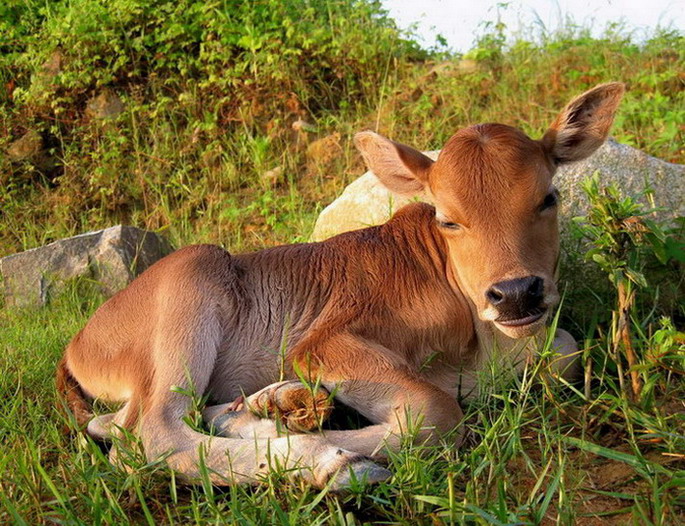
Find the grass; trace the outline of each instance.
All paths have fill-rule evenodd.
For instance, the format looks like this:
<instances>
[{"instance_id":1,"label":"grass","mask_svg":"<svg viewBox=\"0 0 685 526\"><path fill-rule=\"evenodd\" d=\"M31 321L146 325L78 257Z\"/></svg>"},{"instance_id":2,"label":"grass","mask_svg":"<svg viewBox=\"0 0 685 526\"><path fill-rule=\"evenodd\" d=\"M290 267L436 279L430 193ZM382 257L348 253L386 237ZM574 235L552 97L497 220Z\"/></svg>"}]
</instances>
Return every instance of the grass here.
<instances>
[{"instance_id":1,"label":"grass","mask_svg":"<svg viewBox=\"0 0 685 526\"><path fill-rule=\"evenodd\" d=\"M370 128L422 149L437 149L457 128L472 122L503 121L538 137L568 99L599 82L621 79L629 88L613 132L617 139L672 162L685 162L683 145L685 45L680 32L659 32L637 44L627 31L615 30L597 39L578 26L509 43L500 25L464 57L423 52L397 30L373 2L235 2L233 19L227 2L105 0L9 1L0 8L0 122L0 152L30 130L40 133L49 163L33 157L19 162L0 154L0 255L33 247L58 238L121 222L164 232L178 245L214 241L236 252L307 239L318 211L364 169L350 142L353 132ZM679 524L685 522L685 359L682 233L647 224L642 237L626 231L622 211L638 218L643 211L618 197L610 207L611 192L594 188L595 215L590 215L583 234L593 239L608 279L590 295L568 291L559 322L580 340L586 383L569 387L543 374L550 355L517 379L505 378L496 366L483 373L483 393L465 408L469 440L460 450L448 442L431 448L408 444L390 459L392 480L338 495L290 482L276 469L264 485L225 489L181 486L161 463L146 464L133 447L128 472L111 466L102 447L83 437L66 435L54 391L54 368L66 344L103 300L90 282L75 283L44 309L0 309L0 523L124 524L129 523L350 524L375 523L420 524ZM623 348L618 341L619 282L631 279L630 336L641 393L634 395ZM126 109L114 119L102 121L85 115L88 100L105 88L118 94ZM53 77L44 67L57 51L62 64ZM311 144L326 137L325 156Z\"/></svg>"},{"instance_id":2,"label":"grass","mask_svg":"<svg viewBox=\"0 0 685 526\"><path fill-rule=\"evenodd\" d=\"M134 456L128 473L112 466L98 445L84 438L65 435L53 387L54 366L69 338L86 320L102 299L82 288L69 290L57 301L43 310L13 310L2 313L2 338L5 350L0 379L3 454L0 465L0 521L20 524L59 523L105 524L138 523L345 524L378 522L408 524L459 524L464 522L488 524L593 524L597 519L646 524L678 524L685 518L684 486L685 482L685 432L682 379L668 378L678 366L654 367L645 374L646 382L659 384L658 399L634 404L617 383L611 359L602 349L602 341L588 341L583 354L595 363L588 397L582 386L566 387L540 373L545 363L528 369L520 379L504 379L496 366L484 373L483 383L492 386L467 407L468 446L458 450L448 442L432 448L407 445L389 461L394 478L379 486L358 488L341 497L285 480L283 473L273 473L266 484L222 490L207 485L181 487L161 464L147 464ZM669 353L682 364L683 336L665 326L662 333L635 342L657 354Z\"/></svg>"}]
</instances>

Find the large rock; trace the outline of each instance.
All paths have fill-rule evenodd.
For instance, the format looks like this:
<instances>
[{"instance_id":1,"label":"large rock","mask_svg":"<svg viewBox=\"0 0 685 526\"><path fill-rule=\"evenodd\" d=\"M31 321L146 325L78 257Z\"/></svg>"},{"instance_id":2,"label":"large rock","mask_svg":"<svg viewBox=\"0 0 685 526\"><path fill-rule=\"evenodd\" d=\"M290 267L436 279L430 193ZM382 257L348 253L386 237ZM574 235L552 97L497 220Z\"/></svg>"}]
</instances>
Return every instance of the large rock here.
<instances>
[{"instance_id":1,"label":"large rock","mask_svg":"<svg viewBox=\"0 0 685 526\"><path fill-rule=\"evenodd\" d=\"M587 159L560 168L555 177L556 184L562 194L561 206L562 219L587 214L588 202L581 183L586 178L598 171L603 185L615 184L625 196L637 196L648 186L652 188L655 205L663 208L662 217L675 217L685 215L685 165L673 164L648 155L639 150L609 139L597 152Z\"/></svg>"},{"instance_id":2,"label":"large rock","mask_svg":"<svg viewBox=\"0 0 685 526\"><path fill-rule=\"evenodd\" d=\"M125 107L118 95L109 89L105 89L97 95L92 98L87 102L86 111L87 116L94 119L105 120L114 118L124 112Z\"/></svg>"},{"instance_id":3,"label":"large rock","mask_svg":"<svg viewBox=\"0 0 685 526\"><path fill-rule=\"evenodd\" d=\"M580 181L598 171L605 184L614 183L627 195L636 195L643 191L647 183L653 188L655 204L665 209L664 217L685 216L685 166L664 162L632 147L609 140L594 154L586 160L560 167L555 177L556 184L559 188L562 196L560 212L562 225L571 217L585 214L587 210L587 201ZM371 172L367 172L347 187L340 196L322 211L316 223L312 237L316 242L340 233L383 223L399 208L411 200L395 195L383 187ZM427 152L434 160L439 152Z\"/></svg>"},{"instance_id":4,"label":"large rock","mask_svg":"<svg viewBox=\"0 0 685 526\"><path fill-rule=\"evenodd\" d=\"M400 208L406 204L419 198L408 198L394 194L384 187L372 172L368 171L345 188L342 194L320 213L311 236L313 241L320 241L341 233L384 223ZM433 151L424 153L435 160L440 151Z\"/></svg>"},{"instance_id":5,"label":"large rock","mask_svg":"<svg viewBox=\"0 0 685 526\"><path fill-rule=\"evenodd\" d=\"M37 132L33 130L29 130L20 138L11 143L7 149L8 156L12 161L17 162L36 160L43 155L44 149L43 137Z\"/></svg>"},{"instance_id":6,"label":"large rock","mask_svg":"<svg viewBox=\"0 0 685 526\"><path fill-rule=\"evenodd\" d=\"M167 241L157 234L132 227L122 225L57 241L45 246L5 257L0 259L0 274L2 278L6 304L20 306L44 305L52 294L64 281L83 276L98 280L106 294L110 295L123 288L136 276L162 257L171 252L171 247Z\"/></svg>"}]
</instances>

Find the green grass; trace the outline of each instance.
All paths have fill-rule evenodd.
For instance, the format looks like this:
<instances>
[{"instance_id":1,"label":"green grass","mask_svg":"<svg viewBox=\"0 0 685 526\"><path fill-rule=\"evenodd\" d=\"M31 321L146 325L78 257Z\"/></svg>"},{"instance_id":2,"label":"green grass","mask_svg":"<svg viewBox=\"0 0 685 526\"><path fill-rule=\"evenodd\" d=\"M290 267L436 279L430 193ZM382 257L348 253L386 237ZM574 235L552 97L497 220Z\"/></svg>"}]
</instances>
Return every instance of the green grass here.
<instances>
[{"instance_id":1,"label":"green grass","mask_svg":"<svg viewBox=\"0 0 685 526\"><path fill-rule=\"evenodd\" d=\"M642 524L679 524L685 517L685 457L685 422L683 418L683 381L670 376L683 373L684 336L667 326L647 340L636 339L637 344L662 357L644 375L646 382L655 384L656 397L646 397L640 404L631 403L618 385L610 357L602 349L602 340L587 341L584 357L593 359L592 385L587 398L583 386L567 387L543 374L545 360L516 380L506 379L495 366L484 373L483 385L491 387L467 407L466 418L469 435L467 445L459 450L449 443L429 448L407 444L388 463L395 476L387 483L353 489L348 495L338 496L287 480L276 472L262 485L221 490L207 485L184 487L159 463L150 466L134 455L128 473L111 466L99 446L81 436L65 435L53 387L54 366L67 342L102 299L82 288L67 291L55 304L40 310L6 310L2 315L1 326L4 358L0 372L0 430L3 446L0 467L0 522L35 524L49 522L94 524L145 523L337 524L386 523L417 524L459 524L465 522L487 524L589 524L592 517L602 516Z\"/></svg>"},{"instance_id":2,"label":"green grass","mask_svg":"<svg viewBox=\"0 0 685 526\"><path fill-rule=\"evenodd\" d=\"M319 210L365 169L350 142L354 132L370 128L422 149L437 149L458 127L475 122L504 121L538 137L568 99L599 82L624 81L629 87L613 132L617 139L672 162L684 162L685 40L679 32L661 32L638 44L626 30L615 30L598 39L574 25L555 34L533 33L526 41L506 42L506 28L497 28L464 57L425 53L399 32L375 2L266 0L260 2L101 0L9 1L0 6L0 205L0 255L26 249L66 236L122 222L163 232L178 245L210 241L238 251L307 239ZM685 522L685 356L682 233L646 224L648 241L625 233L620 214L640 216L644 212L628 203L594 208L596 213L584 233L595 240L605 275L615 276L589 291L567 290L559 322L580 340L587 381L581 385L565 386L543 374L549 355L518 379L505 378L495 366L483 374L484 393L465 408L469 440L461 450L448 443L430 448L408 444L390 460L393 480L338 496L289 481L277 469L263 485L225 489L181 486L161 463L147 465L134 447L127 471L112 467L100 446L82 437L66 434L54 390L54 369L66 344L103 300L88 281L74 284L44 309L0 309L0 523L124 524L129 523L349 524L376 523L421 524L680 524ZM635 295L629 318L642 394L632 397L622 348L616 345L617 281L632 278ZM51 162L11 161L5 149L29 129L40 132ZM88 99L106 87L119 94L126 110L114 120L100 122L84 115ZM339 133L327 156L308 154L311 142ZM59 50L63 66L54 78L45 74L43 64ZM309 132L291 129L297 119L310 123ZM585 255L578 254L565 264L572 269ZM596 188L595 203L607 196ZM280 176L263 177L276 167Z\"/></svg>"}]
</instances>

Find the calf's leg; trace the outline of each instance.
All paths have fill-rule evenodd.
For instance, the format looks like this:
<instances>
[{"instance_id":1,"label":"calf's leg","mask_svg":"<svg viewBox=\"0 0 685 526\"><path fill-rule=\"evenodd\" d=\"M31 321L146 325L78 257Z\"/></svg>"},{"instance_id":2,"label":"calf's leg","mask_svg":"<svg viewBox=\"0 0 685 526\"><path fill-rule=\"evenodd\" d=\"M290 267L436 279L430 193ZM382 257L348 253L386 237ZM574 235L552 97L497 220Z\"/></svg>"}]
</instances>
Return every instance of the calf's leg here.
<instances>
[{"instance_id":1,"label":"calf's leg","mask_svg":"<svg viewBox=\"0 0 685 526\"><path fill-rule=\"evenodd\" d=\"M562 329L557 329L554 340L552 344L552 349L560 355L552 361L551 366L552 372L570 382L580 379L582 371L581 367L580 352L576 341L569 333Z\"/></svg>"},{"instance_id":2,"label":"calf's leg","mask_svg":"<svg viewBox=\"0 0 685 526\"><path fill-rule=\"evenodd\" d=\"M375 424L359 430L343 431L325 431L324 435L328 441L337 446L377 458L383 456L384 447L396 451L400 446L403 435L410 435L418 443L434 443L443 435L455 429L463 418L463 414L456 400L450 395L412 372L409 367L399 361L391 351L375 343L350 334L339 334L321 342L307 341L299 348L293 350L293 359L299 362L301 370L309 370L313 381L318 377L326 388L334 394L336 399L358 411ZM457 443L461 440L458 431Z\"/></svg>"},{"instance_id":3,"label":"calf's leg","mask_svg":"<svg viewBox=\"0 0 685 526\"><path fill-rule=\"evenodd\" d=\"M223 338L222 327L211 299L203 295L197 294L169 305L159 319L153 341L152 358L155 364L151 388L142 402L143 412L138 428L146 456L151 461L163 456L168 465L185 479L191 481L200 480L202 465L206 467L212 482L219 485L254 482L275 466L279 466L292 476L302 477L319 488L329 483L334 489L349 483L349 470L359 477L374 481L387 478L390 474L355 451L345 450L330 444L320 436L298 435L269 438L237 438L213 437L194 431L182 421L190 406L189 398L180 393L193 387L200 396L205 392L214 368L218 348Z\"/></svg>"}]
</instances>

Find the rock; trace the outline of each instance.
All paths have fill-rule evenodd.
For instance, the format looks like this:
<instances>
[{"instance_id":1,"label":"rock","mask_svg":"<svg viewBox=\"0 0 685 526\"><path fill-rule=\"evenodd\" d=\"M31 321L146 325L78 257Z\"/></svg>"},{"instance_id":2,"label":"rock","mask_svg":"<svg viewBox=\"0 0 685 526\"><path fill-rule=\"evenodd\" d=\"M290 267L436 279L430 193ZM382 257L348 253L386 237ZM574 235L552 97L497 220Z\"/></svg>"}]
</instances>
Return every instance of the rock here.
<instances>
[{"instance_id":1,"label":"rock","mask_svg":"<svg viewBox=\"0 0 685 526\"><path fill-rule=\"evenodd\" d=\"M312 236L312 241L320 241L341 233L384 223L400 208L412 200L407 198L395 195L384 187L370 170L346 187L342 194L322 211L317 220ZM439 151L425 152L432 159L437 159Z\"/></svg>"},{"instance_id":2,"label":"rock","mask_svg":"<svg viewBox=\"0 0 685 526\"><path fill-rule=\"evenodd\" d=\"M32 88L37 94L45 91L48 86L55 81L56 77L63 71L63 56L60 50L54 50L44 63L37 70L33 78L33 84Z\"/></svg>"},{"instance_id":3,"label":"rock","mask_svg":"<svg viewBox=\"0 0 685 526\"><path fill-rule=\"evenodd\" d=\"M477 72L479 69L479 64L475 60L469 59L463 59L458 62L457 68L459 72L468 74Z\"/></svg>"},{"instance_id":4,"label":"rock","mask_svg":"<svg viewBox=\"0 0 685 526\"><path fill-rule=\"evenodd\" d=\"M317 127L316 126L305 121L301 119L295 121L291 124L292 129L298 132L308 132L313 133L317 131Z\"/></svg>"},{"instance_id":5,"label":"rock","mask_svg":"<svg viewBox=\"0 0 685 526\"><path fill-rule=\"evenodd\" d=\"M26 306L45 305L53 293L59 290L64 281L82 276L90 277L98 281L106 294L111 295L126 286L133 278L172 250L168 242L157 234L132 227L120 225L103 230L88 233L54 242L48 245L5 257L0 259L0 272L5 298L7 305Z\"/></svg>"},{"instance_id":6,"label":"rock","mask_svg":"<svg viewBox=\"0 0 685 526\"><path fill-rule=\"evenodd\" d=\"M44 78L48 79L52 79L62 72L62 68L63 58L62 54L59 50L55 50L41 67L41 73Z\"/></svg>"},{"instance_id":7,"label":"rock","mask_svg":"<svg viewBox=\"0 0 685 526\"><path fill-rule=\"evenodd\" d=\"M673 164L648 155L641 151L610 139L588 159L561 167L554 178L561 194L561 214L564 219L587 214L588 202L582 187L582 181L598 171L603 185L615 184L625 196L637 196L649 185L654 191L654 199L656 206L666 209L660 214L664 218L672 218L685 215L685 165Z\"/></svg>"},{"instance_id":8,"label":"rock","mask_svg":"<svg viewBox=\"0 0 685 526\"><path fill-rule=\"evenodd\" d=\"M477 61L470 59L462 59L457 61L450 60L436 64L428 71L428 73L421 77L421 82L428 82L433 81L439 77L453 76L456 74L469 74L477 72L482 68Z\"/></svg>"},{"instance_id":9,"label":"rock","mask_svg":"<svg viewBox=\"0 0 685 526\"><path fill-rule=\"evenodd\" d=\"M627 195L638 195L648 183L654 190L654 199L656 206L664 208L663 217L685 216L685 166L669 163L650 156L641 151L610 139L588 159L561 167L554 176L561 193L561 228L572 217L586 214L588 204L581 185L582 180L597 171L606 184L614 183ZM315 225L312 240L319 241L343 232L383 223L398 209L410 200L394 195L383 187L371 172L367 172L347 187L340 196L322 211ZM427 152L429 156L436 159L439 152Z\"/></svg>"},{"instance_id":10,"label":"rock","mask_svg":"<svg viewBox=\"0 0 685 526\"><path fill-rule=\"evenodd\" d=\"M110 90L106 89L99 94L90 99L87 103L86 111L86 115L91 118L98 119L110 119L122 114L125 108L123 103L116 93Z\"/></svg>"},{"instance_id":11,"label":"rock","mask_svg":"<svg viewBox=\"0 0 685 526\"><path fill-rule=\"evenodd\" d=\"M7 149L7 153L10 159L15 162L28 161L36 160L44 155L44 144L42 136L37 132L33 130L30 130L17 140L11 143Z\"/></svg>"},{"instance_id":12,"label":"rock","mask_svg":"<svg viewBox=\"0 0 685 526\"><path fill-rule=\"evenodd\" d=\"M260 181L267 186L275 186L281 182L283 178L283 166L277 166L272 169L267 171L260 175Z\"/></svg>"},{"instance_id":13,"label":"rock","mask_svg":"<svg viewBox=\"0 0 685 526\"><path fill-rule=\"evenodd\" d=\"M7 149L7 156L10 161L16 163L29 163L33 169L46 175L54 174L54 170L58 165L57 159L46 149L46 145L42 135L35 130L30 130L20 138L9 145ZM31 178L33 171L22 170L23 177ZM0 181L5 182L4 174L0 174Z\"/></svg>"}]
</instances>

